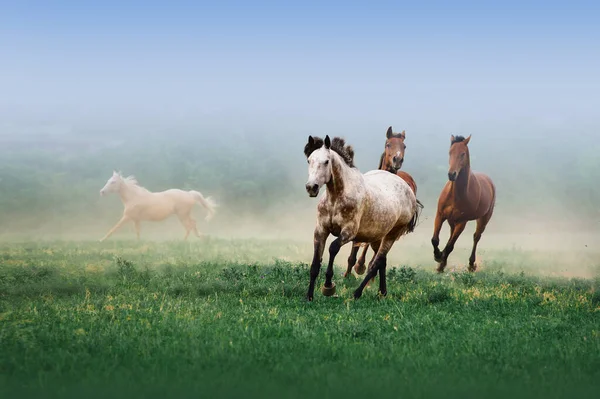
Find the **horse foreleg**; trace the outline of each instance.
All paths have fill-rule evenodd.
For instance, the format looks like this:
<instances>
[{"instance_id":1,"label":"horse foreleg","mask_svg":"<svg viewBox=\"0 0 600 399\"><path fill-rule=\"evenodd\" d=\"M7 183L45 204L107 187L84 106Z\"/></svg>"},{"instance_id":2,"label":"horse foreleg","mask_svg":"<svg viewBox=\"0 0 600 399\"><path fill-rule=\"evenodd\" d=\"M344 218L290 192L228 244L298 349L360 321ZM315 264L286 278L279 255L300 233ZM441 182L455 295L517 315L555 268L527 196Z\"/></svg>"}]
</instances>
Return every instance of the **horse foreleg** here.
<instances>
[{"instance_id":1,"label":"horse foreleg","mask_svg":"<svg viewBox=\"0 0 600 399\"><path fill-rule=\"evenodd\" d=\"M334 272L333 271L334 260L336 256L339 252L341 246L345 244L343 238L340 236L331 243L329 249L329 259L325 277L326 277L325 282L322 288L322 294L325 296L331 296L335 294L336 290L335 285L332 280Z\"/></svg>"},{"instance_id":2,"label":"horse foreleg","mask_svg":"<svg viewBox=\"0 0 600 399\"><path fill-rule=\"evenodd\" d=\"M366 255L368 251L369 247L369 243L365 244L364 244L362 253L358 260L358 261L354 267L354 269L358 275L361 275L365 273L365 269Z\"/></svg>"},{"instance_id":3,"label":"horse foreleg","mask_svg":"<svg viewBox=\"0 0 600 399\"><path fill-rule=\"evenodd\" d=\"M466 221L464 222L456 223L450 226L452 227L451 235L442 253L442 257L441 261L438 266L437 271L441 273L443 272L447 264L448 257L453 250L456 242L460 235L464 230L466 226Z\"/></svg>"},{"instance_id":4,"label":"horse foreleg","mask_svg":"<svg viewBox=\"0 0 600 399\"><path fill-rule=\"evenodd\" d=\"M491 216L491 212L490 214L483 217L477 220L477 224L475 232L473 238L473 246L471 254L469 260L469 266L468 270L471 272L475 271L477 267L475 264L476 256L476 251L478 243L480 240L483 232L484 232L488 222L489 222Z\"/></svg>"},{"instance_id":5,"label":"horse foreleg","mask_svg":"<svg viewBox=\"0 0 600 399\"><path fill-rule=\"evenodd\" d=\"M105 241L108 238L125 223L130 220L129 219L128 217L124 215L117 223L100 241L101 242Z\"/></svg>"},{"instance_id":6,"label":"horse foreleg","mask_svg":"<svg viewBox=\"0 0 600 399\"><path fill-rule=\"evenodd\" d=\"M443 222L445 221L445 218L437 211L434 223L434 230L433 235L431 241L433 247L434 253L434 260L438 263L442 261L442 254L439 249L439 236Z\"/></svg>"},{"instance_id":7,"label":"horse foreleg","mask_svg":"<svg viewBox=\"0 0 600 399\"><path fill-rule=\"evenodd\" d=\"M325 247L325 245L329 232L326 232L317 228L314 233L314 251L313 258L310 270L310 281L306 297L308 301L312 301L314 296L314 289L316 280L319 274L320 269L321 265L323 252Z\"/></svg>"},{"instance_id":8,"label":"horse foreleg","mask_svg":"<svg viewBox=\"0 0 600 399\"><path fill-rule=\"evenodd\" d=\"M352 267L354 266L356 262L357 256L356 256L360 248L360 243L353 242L353 245L349 256L348 259L347 269L343 276L345 278L349 277L351 274Z\"/></svg>"}]
</instances>

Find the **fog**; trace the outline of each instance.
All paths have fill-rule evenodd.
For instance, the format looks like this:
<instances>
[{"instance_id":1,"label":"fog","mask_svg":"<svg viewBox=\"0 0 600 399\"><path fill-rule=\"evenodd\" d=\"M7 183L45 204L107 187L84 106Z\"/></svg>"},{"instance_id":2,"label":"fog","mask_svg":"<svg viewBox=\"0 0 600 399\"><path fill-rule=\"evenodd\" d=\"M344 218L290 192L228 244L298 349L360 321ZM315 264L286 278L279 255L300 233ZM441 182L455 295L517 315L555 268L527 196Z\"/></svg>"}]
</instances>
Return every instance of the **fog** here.
<instances>
[{"instance_id":1,"label":"fog","mask_svg":"<svg viewBox=\"0 0 600 399\"><path fill-rule=\"evenodd\" d=\"M215 219L205 224L200 207L194 212L203 233L220 238L260 238L292 240L307 246L293 256L309 261L317 200L308 197L303 187L308 173L302 149L309 135L344 137L355 149L357 167L363 172L376 168L384 145L386 128L407 132L404 169L415 178L424 211L418 229L395 245L405 247L415 263L431 264L430 240L437 197L446 181L450 135L472 135L470 146L472 170L486 172L497 184L497 209L480 245L483 258L486 250L562 252L561 265L592 267L600 260L596 246L600 237L600 144L598 24L586 10L549 8L543 14L529 8L516 14L490 9L427 9L327 8L313 15L298 7L267 9L258 4L256 9L234 11L230 19L224 9L189 10L197 22L183 10L123 9L117 17L104 10L75 8L70 16L41 9L29 10L15 6L4 14L1 31L7 39L1 50L0 97L0 237L5 240L44 239L98 240L119 218L123 208L116 196L100 198L98 192L115 169L136 176L141 184L153 192L173 188L197 189L220 203ZM184 231L175 218L163 223L143 223L143 239L182 239ZM465 264L474 226L468 225L453 256ZM134 238L133 227L127 226L112 239ZM404 262L402 251L395 247L392 256ZM447 227L443 228L442 243L447 239Z\"/></svg>"}]
</instances>

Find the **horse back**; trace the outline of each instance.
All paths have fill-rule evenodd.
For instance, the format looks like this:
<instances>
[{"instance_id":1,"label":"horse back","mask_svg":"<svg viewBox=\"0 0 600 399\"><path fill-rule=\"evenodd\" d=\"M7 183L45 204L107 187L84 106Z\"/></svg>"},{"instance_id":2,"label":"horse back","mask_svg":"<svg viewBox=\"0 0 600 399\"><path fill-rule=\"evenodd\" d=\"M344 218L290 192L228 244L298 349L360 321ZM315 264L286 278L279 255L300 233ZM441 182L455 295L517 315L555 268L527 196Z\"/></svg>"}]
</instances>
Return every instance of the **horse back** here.
<instances>
[{"instance_id":1,"label":"horse back","mask_svg":"<svg viewBox=\"0 0 600 399\"><path fill-rule=\"evenodd\" d=\"M399 169L396 173L399 177L403 179L410 187L415 195L417 194L417 188L416 183L410 174Z\"/></svg>"}]
</instances>

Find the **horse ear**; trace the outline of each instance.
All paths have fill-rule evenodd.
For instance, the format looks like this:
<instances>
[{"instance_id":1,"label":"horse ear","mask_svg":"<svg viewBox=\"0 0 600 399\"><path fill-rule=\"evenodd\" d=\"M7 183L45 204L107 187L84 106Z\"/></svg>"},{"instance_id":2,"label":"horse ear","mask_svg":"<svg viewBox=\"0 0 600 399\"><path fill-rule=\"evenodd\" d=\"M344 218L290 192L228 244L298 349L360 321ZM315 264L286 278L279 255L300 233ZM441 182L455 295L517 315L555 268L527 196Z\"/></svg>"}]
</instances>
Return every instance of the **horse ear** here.
<instances>
[{"instance_id":1,"label":"horse ear","mask_svg":"<svg viewBox=\"0 0 600 399\"><path fill-rule=\"evenodd\" d=\"M470 136L466 138L463 142L465 145L468 145L471 138L471 135L468 135Z\"/></svg>"},{"instance_id":2,"label":"horse ear","mask_svg":"<svg viewBox=\"0 0 600 399\"><path fill-rule=\"evenodd\" d=\"M403 139L407 138L406 137L405 131L404 129L401 133L402 140Z\"/></svg>"},{"instance_id":3,"label":"horse ear","mask_svg":"<svg viewBox=\"0 0 600 399\"><path fill-rule=\"evenodd\" d=\"M328 149L331 147L331 143L330 139L328 135L326 135L326 137L324 141L325 148Z\"/></svg>"},{"instance_id":4,"label":"horse ear","mask_svg":"<svg viewBox=\"0 0 600 399\"><path fill-rule=\"evenodd\" d=\"M451 144L454 143L455 139L455 137L452 133L451 138Z\"/></svg>"},{"instance_id":5,"label":"horse ear","mask_svg":"<svg viewBox=\"0 0 600 399\"><path fill-rule=\"evenodd\" d=\"M312 146L313 144L314 146L314 138L310 135L309 134L308 140L308 144Z\"/></svg>"},{"instance_id":6,"label":"horse ear","mask_svg":"<svg viewBox=\"0 0 600 399\"><path fill-rule=\"evenodd\" d=\"M119 174L115 171L117 170L113 170L113 176L115 176Z\"/></svg>"},{"instance_id":7,"label":"horse ear","mask_svg":"<svg viewBox=\"0 0 600 399\"><path fill-rule=\"evenodd\" d=\"M392 126L390 126L387 131L386 136L387 139L390 139L393 135L393 133Z\"/></svg>"}]
</instances>

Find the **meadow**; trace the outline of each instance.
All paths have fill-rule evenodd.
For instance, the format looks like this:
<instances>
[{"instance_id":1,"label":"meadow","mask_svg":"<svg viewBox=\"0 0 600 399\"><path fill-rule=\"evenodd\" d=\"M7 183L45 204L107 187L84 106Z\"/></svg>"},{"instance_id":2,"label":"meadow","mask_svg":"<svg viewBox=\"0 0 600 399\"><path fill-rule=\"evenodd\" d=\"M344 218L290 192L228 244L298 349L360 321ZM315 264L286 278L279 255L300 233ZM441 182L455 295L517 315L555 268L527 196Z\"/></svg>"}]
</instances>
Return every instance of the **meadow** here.
<instances>
[{"instance_id":1,"label":"meadow","mask_svg":"<svg viewBox=\"0 0 600 399\"><path fill-rule=\"evenodd\" d=\"M537 276L511 264L511 251L491 250L485 256L496 260L474 274L451 269L443 275L433 274L433 266L395 264L388 270L388 297L379 298L374 284L358 302L351 299L351 293L360 280L340 278L346 257L338 257L336 275L338 295L327 299L318 292L312 304L303 300L308 282L308 265L298 260L306 249L291 241L236 239L227 240L210 237L200 241L157 242L118 240L104 243L67 241L36 241L0 244L0 397L159 397L168 396L219 397L360 397L371 394L381 397L595 397L600 390L600 278L562 278Z\"/></svg>"}]
</instances>

